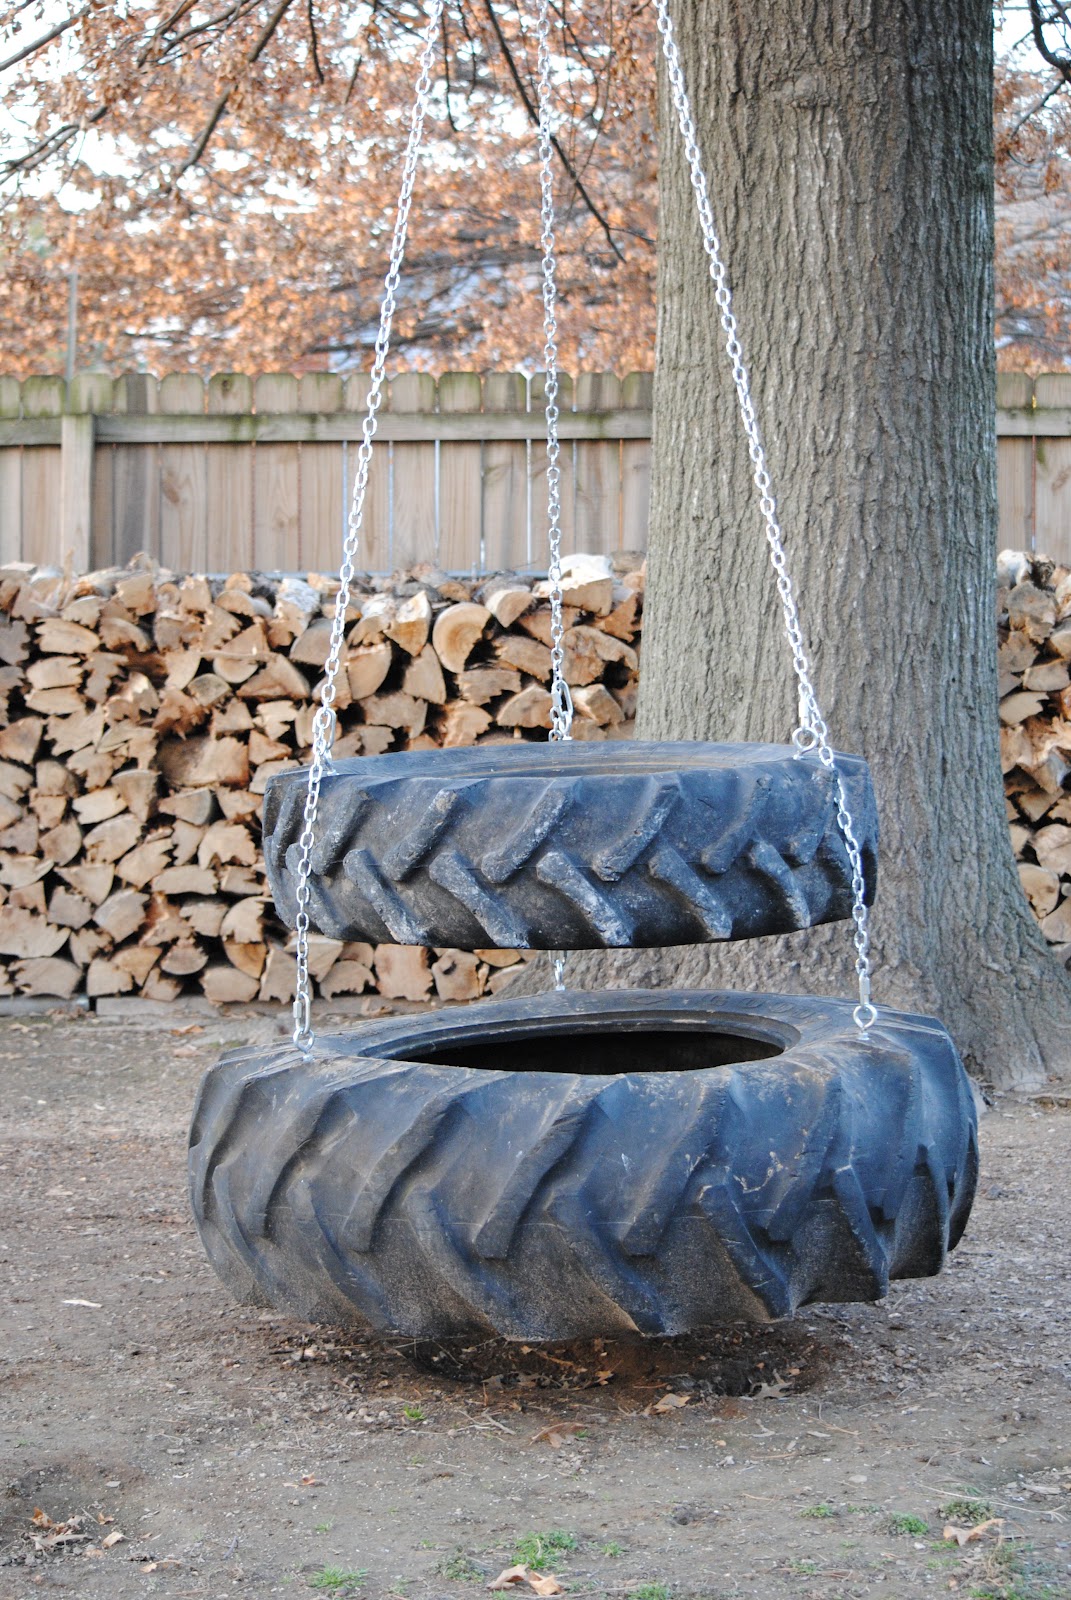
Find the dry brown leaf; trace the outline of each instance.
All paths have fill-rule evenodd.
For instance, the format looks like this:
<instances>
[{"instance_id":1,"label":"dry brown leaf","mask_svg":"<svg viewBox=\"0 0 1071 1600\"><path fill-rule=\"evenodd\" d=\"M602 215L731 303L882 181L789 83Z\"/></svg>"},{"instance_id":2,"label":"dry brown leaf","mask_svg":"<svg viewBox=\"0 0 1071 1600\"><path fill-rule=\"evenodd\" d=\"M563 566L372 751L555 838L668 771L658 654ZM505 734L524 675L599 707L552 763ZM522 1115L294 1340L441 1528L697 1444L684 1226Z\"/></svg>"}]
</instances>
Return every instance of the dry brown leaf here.
<instances>
[{"instance_id":1,"label":"dry brown leaf","mask_svg":"<svg viewBox=\"0 0 1071 1600\"><path fill-rule=\"evenodd\" d=\"M488 1584L488 1590L504 1590L526 1585L538 1595L549 1596L561 1594L565 1591L554 1575L544 1575L522 1564L513 1566L503 1570L494 1581Z\"/></svg>"},{"instance_id":2,"label":"dry brown leaf","mask_svg":"<svg viewBox=\"0 0 1071 1600\"><path fill-rule=\"evenodd\" d=\"M547 1596L565 1593L563 1587L553 1575L543 1575L531 1570L527 1576L527 1581L530 1587L539 1595Z\"/></svg>"},{"instance_id":3,"label":"dry brown leaf","mask_svg":"<svg viewBox=\"0 0 1071 1600\"><path fill-rule=\"evenodd\" d=\"M516 1565L505 1569L487 1586L489 1590L504 1590L527 1581L528 1575L528 1568L523 1565Z\"/></svg>"},{"instance_id":4,"label":"dry brown leaf","mask_svg":"<svg viewBox=\"0 0 1071 1600\"><path fill-rule=\"evenodd\" d=\"M1003 1525L1003 1519L990 1518L968 1529L951 1524L947 1524L943 1530L943 1537L946 1541L955 1543L960 1547L979 1540L991 1529L1000 1529Z\"/></svg>"},{"instance_id":5,"label":"dry brown leaf","mask_svg":"<svg viewBox=\"0 0 1071 1600\"><path fill-rule=\"evenodd\" d=\"M791 1391L791 1385L775 1373L773 1382L762 1382L749 1398L753 1399L774 1398L781 1398Z\"/></svg>"},{"instance_id":6,"label":"dry brown leaf","mask_svg":"<svg viewBox=\"0 0 1071 1600\"><path fill-rule=\"evenodd\" d=\"M117 1544L125 1541L125 1536L117 1529L113 1529L101 1542L102 1549L109 1549L113 1547Z\"/></svg>"},{"instance_id":7,"label":"dry brown leaf","mask_svg":"<svg viewBox=\"0 0 1071 1600\"><path fill-rule=\"evenodd\" d=\"M583 1431L585 1424L578 1421L556 1423L549 1425L543 1429L532 1438L531 1443L547 1442L552 1448L557 1449L569 1438Z\"/></svg>"},{"instance_id":8,"label":"dry brown leaf","mask_svg":"<svg viewBox=\"0 0 1071 1600\"><path fill-rule=\"evenodd\" d=\"M175 1036L179 1036L203 1033L205 1030L203 1025L195 1023L190 1023L186 1025L170 1029L171 1034Z\"/></svg>"},{"instance_id":9,"label":"dry brown leaf","mask_svg":"<svg viewBox=\"0 0 1071 1600\"><path fill-rule=\"evenodd\" d=\"M655 1415L668 1414L687 1405L691 1396L667 1393L656 1402L645 1409L644 1415Z\"/></svg>"}]
</instances>

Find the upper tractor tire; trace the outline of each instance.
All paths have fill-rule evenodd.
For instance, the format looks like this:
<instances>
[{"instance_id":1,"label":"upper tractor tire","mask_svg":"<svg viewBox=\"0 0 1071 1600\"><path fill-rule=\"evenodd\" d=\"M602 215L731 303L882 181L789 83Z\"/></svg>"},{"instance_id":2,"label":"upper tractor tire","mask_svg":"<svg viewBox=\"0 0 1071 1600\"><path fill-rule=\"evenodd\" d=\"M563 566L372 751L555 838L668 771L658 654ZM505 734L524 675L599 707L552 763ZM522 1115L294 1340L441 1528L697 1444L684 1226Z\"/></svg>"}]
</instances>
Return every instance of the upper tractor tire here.
<instances>
[{"instance_id":1,"label":"upper tractor tire","mask_svg":"<svg viewBox=\"0 0 1071 1600\"><path fill-rule=\"evenodd\" d=\"M423 1338L490 1333L533 1341L639 1332L669 1335L732 1321L780 1318L811 1301L877 1300L893 1278L934 1275L966 1226L977 1172L976 1115L971 1088L949 1037L937 1021L882 1009L865 1043L852 1022L850 1002L757 994L611 991L551 994L367 1023L344 1037L320 1039L311 1062L289 1047L235 1051L208 1072L191 1130L190 1171L194 1215L209 1258L234 1295L312 1319Z\"/></svg>"},{"instance_id":2,"label":"upper tractor tire","mask_svg":"<svg viewBox=\"0 0 1071 1600\"><path fill-rule=\"evenodd\" d=\"M312 859L310 917L320 932L334 938L470 949L489 947L556 949L677 945L786 933L851 915L852 873L836 814L834 776L817 759L778 745L620 742L546 743L398 754L341 761L323 779ZM269 880L280 916L293 927L307 771L294 770L270 779L264 806L264 847ZM875 890L877 823L867 766L855 756L836 756L861 851L869 901Z\"/></svg>"}]
</instances>

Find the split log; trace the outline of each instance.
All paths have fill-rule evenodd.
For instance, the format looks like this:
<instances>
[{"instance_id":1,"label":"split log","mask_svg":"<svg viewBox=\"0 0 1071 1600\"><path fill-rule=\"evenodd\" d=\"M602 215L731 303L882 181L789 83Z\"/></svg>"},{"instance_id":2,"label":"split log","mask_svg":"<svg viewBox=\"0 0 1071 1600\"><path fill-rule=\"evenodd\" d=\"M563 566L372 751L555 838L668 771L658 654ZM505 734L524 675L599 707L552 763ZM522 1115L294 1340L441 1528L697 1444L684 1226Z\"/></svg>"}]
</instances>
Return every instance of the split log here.
<instances>
[{"instance_id":1,"label":"split log","mask_svg":"<svg viewBox=\"0 0 1071 1600\"><path fill-rule=\"evenodd\" d=\"M222 1005L230 1003L248 1003L257 998L260 985L258 978L240 970L228 962L207 965L199 975L200 985L205 995L213 1004Z\"/></svg>"},{"instance_id":2,"label":"split log","mask_svg":"<svg viewBox=\"0 0 1071 1600\"><path fill-rule=\"evenodd\" d=\"M443 666L449 671L456 673L464 669L491 616L488 607L471 602L462 602L447 607L437 616L432 632L432 644Z\"/></svg>"},{"instance_id":3,"label":"split log","mask_svg":"<svg viewBox=\"0 0 1071 1600\"><path fill-rule=\"evenodd\" d=\"M9 904L4 907L0 922L0 954L22 958L50 957L56 955L70 938L70 927L56 926L27 910Z\"/></svg>"},{"instance_id":4,"label":"split log","mask_svg":"<svg viewBox=\"0 0 1071 1600\"><path fill-rule=\"evenodd\" d=\"M496 722L504 728L549 728L552 702L550 692L533 683L507 700L497 709Z\"/></svg>"},{"instance_id":5,"label":"split log","mask_svg":"<svg viewBox=\"0 0 1071 1600\"><path fill-rule=\"evenodd\" d=\"M444 748L453 748L471 745L492 725L492 715L481 706L455 702L447 706L440 725L441 743Z\"/></svg>"},{"instance_id":6,"label":"split log","mask_svg":"<svg viewBox=\"0 0 1071 1600\"><path fill-rule=\"evenodd\" d=\"M376 949L374 967L380 992L387 997L416 1001L426 999L433 982L427 951L424 947L383 944Z\"/></svg>"},{"instance_id":7,"label":"split log","mask_svg":"<svg viewBox=\"0 0 1071 1600\"><path fill-rule=\"evenodd\" d=\"M20 993L30 996L68 998L78 990L83 981L83 968L75 962L57 957L23 959L16 962L13 969L15 981Z\"/></svg>"},{"instance_id":8,"label":"split log","mask_svg":"<svg viewBox=\"0 0 1071 1600\"><path fill-rule=\"evenodd\" d=\"M427 645L432 619L432 606L427 592L422 589L415 594L402 601L392 618L383 629L384 633L411 657L418 657Z\"/></svg>"}]
</instances>

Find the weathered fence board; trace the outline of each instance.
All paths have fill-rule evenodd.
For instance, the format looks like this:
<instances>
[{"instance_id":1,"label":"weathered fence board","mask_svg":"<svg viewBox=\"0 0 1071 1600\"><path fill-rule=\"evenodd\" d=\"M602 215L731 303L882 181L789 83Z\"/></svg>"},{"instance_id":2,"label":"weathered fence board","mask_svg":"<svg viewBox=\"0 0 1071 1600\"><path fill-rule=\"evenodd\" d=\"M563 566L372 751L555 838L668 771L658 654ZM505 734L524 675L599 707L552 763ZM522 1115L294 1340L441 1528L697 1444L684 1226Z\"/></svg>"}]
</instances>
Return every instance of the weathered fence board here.
<instances>
[{"instance_id":1,"label":"weathered fence board","mask_svg":"<svg viewBox=\"0 0 1071 1600\"><path fill-rule=\"evenodd\" d=\"M0 560L107 565L144 550L175 570L331 571L335 568L358 466L369 380L366 375L219 374L206 383L196 375L78 375L68 386L61 378L0 379ZM357 565L381 573L422 560L456 572L545 565L547 469L543 375L455 373L402 375L384 386L369 472ZM644 549L649 515L652 375L586 373L559 379L562 553ZM1001 545L1036 550L1071 565L1071 374L1009 374L997 379L998 482Z\"/></svg>"}]
</instances>

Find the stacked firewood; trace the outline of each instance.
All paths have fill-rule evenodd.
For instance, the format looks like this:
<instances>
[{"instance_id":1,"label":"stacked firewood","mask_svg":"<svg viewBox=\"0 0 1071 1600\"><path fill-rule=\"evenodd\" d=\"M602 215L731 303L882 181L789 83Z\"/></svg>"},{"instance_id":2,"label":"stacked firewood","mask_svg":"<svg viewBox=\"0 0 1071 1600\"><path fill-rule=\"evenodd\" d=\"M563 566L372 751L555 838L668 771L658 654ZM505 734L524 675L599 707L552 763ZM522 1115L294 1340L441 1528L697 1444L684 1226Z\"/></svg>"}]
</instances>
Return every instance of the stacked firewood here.
<instances>
[{"instance_id":1,"label":"stacked firewood","mask_svg":"<svg viewBox=\"0 0 1071 1600\"><path fill-rule=\"evenodd\" d=\"M1071 957L1071 571L1046 559L1005 551L998 559L998 658L1000 697L1000 737L1007 812L1022 885L1047 938L1066 957Z\"/></svg>"},{"instance_id":2,"label":"stacked firewood","mask_svg":"<svg viewBox=\"0 0 1071 1600\"><path fill-rule=\"evenodd\" d=\"M82 576L22 566L0 569L0 994L174 997L194 991L215 1002L288 1001L294 986L293 940L274 916L262 865L259 818L269 776L308 761L315 697L328 653L336 581L317 576L275 580L239 573L224 579L174 575L142 559L130 567ZM347 620L345 660L338 684L339 756L546 737L550 707L550 613L547 583L510 575L466 581L422 567L399 578L358 582ZM628 734L635 706L643 585L640 558L574 557L565 577L565 669L576 707L574 738L600 739ZM374 991L397 999L469 999L499 990L519 969L519 951L466 953L316 939L311 962L318 993L332 1000Z\"/></svg>"}]
</instances>

